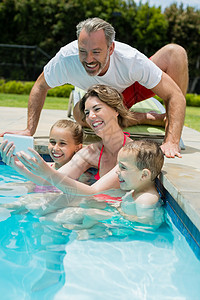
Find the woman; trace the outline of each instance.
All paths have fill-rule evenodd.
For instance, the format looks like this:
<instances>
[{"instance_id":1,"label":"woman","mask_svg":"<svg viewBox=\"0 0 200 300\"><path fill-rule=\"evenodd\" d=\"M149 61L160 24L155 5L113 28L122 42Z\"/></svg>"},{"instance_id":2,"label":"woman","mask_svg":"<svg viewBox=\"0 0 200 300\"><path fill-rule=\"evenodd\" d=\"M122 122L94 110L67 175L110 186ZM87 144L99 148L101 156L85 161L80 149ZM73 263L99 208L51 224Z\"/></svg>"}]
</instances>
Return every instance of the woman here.
<instances>
[{"instance_id":1,"label":"woman","mask_svg":"<svg viewBox=\"0 0 200 300\"><path fill-rule=\"evenodd\" d=\"M128 121L133 118L129 111L123 106L123 97L118 91L110 87L103 85L95 85L90 88L80 102L80 107L83 118L101 139L101 141L84 147L75 154L70 161L58 170L52 169L34 150L30 150L33 154L35 158L31 158L28 154L21 152L16 155L22 164L18 165L21 174L23 173L24 165L26 169L25 176L35 182L36 178L38 183L38 175L42 178L40 182L46 185L52 184L60 189L64 192L68 192L69 186L80 192L91 194L104 190L112 188L118 188L119 184L117 179L117 175L111 170L116 166L118 153L122 146L123 146L132 140L124 134L122 128L127 126ZM96 178L97 179L101 178L99 183L95 183L91 187L71 179L77 179L91 167L99 168ZM7 145L1 149L1 153L5 157L4 162L9 164L10 158L12 158L13 150L12 146ZM108 176L103 176L108 173ZM111 176L109 173L111 171Z\"/></svg>"}]
</instances>

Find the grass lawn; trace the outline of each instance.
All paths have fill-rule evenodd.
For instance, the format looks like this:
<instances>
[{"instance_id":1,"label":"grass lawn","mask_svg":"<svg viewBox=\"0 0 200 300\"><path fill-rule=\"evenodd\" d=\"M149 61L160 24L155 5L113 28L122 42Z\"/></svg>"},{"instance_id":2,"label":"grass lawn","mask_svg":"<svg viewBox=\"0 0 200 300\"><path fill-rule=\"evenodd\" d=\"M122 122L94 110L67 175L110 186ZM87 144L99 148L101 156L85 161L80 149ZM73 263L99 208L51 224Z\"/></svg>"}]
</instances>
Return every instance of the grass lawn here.
<instances>
[{"instance_id":1,"label":"grass lawn","mask_svg":"<svg viewBox=\"0 0 200 300\"><path fill-rule=\"evenodd\" d=\"M26 108L27 106L29 95L24 95L10 94L6 94L0 93L0 106L9 107L22 107ZM67 110L68 104L68 98L54 97L46 97L46 100L44 106L45 109L50 109Z\"/></svg>"},{"instance_id":2,"label":"grass lawn","mask_svg":"<svg viewBox=\"0 0 200 300\"><path fill-rule=\"evenodd\" d=\"M200 131L200 107L188 107L190 106L186 107L186 113L185 122L185 126L192 128L198 131Z\"/></svg>"},{"instance_id":3,"label":"grass lawn","mask_svg":"<svg viewBox=\"0 0 200 300\"><path fill-rule=\"evenodd\" d=\"M28 99L28 95L26 95L4 94L0 93L0 106L13 107L22 107L26 108L27 107ZM186 109L185 125L198 131L200 131L200 107L189 107L189 105ZM45 103L44 108L49 109L54 109L67 110L68 102L68 98L47 97Z\"/></svg>"}]
</instances>

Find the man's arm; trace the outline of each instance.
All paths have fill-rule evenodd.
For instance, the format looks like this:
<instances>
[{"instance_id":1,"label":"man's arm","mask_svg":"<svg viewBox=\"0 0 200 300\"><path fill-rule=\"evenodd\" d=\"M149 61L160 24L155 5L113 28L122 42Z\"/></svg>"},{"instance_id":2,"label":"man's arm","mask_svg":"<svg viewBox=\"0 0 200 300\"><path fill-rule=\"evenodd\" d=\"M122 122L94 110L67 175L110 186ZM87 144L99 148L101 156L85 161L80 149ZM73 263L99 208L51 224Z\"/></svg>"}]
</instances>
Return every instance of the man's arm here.
<instances>
[{"instance_id":1,"label":"man's arm","mask_svg":"<svg viewBox=\"0 0 200 300\"><path fill-rule=\"evenodd\" d=\"M166 157L174 158L176 156L181 157L179 144L184 123L185 114L186 102L185 98L182 92L178 86L167 74L163 72L161 80L157 86L152 89L154 93L164 100L165 105L166 109L166 128L165 137L163 143L161 147Z\"/></svg>"},{"instance_id":2,"label":"man's arm","mask_svg":"<svg viewBox=\"0 0 200 300\"><path fill-rule=\"evenodd\" d=\"M46 82L44 76L44 75L43 71L36 81L30 93L28 104L28 113L27 128L24 130L7 131L0 134L0 136L2 136L6 133L17 134L23 135L27 135L29 136L34 134L36 130L39 120L41 111L43 107L47 93L50 88Z\"/></svg>"},{"instance_id":3,"label":"man's arm","mask_svg":"<svg viewBox=\"0 0 200 300\"><path fill-rule=\"evenodd\" d=\"M28 135L32 135L35 133L39 120L41 111L44 105L45 100L47 93L50 88L46 82L45 78L44 77L44 73L42 72L40 76L39 76L32 89L29 97L28 106L28 114L27 127L26 131Z\"/></svg>"}]
</instances>

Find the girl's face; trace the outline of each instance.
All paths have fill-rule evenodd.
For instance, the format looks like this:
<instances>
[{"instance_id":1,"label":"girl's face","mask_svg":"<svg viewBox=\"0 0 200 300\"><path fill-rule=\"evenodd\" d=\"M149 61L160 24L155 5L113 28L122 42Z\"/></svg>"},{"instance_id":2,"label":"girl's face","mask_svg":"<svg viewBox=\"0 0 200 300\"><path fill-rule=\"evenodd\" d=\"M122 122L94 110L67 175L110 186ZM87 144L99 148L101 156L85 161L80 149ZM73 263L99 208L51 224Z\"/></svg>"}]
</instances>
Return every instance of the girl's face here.
<instances>
[{"instance_id":1,"label":"girl's face","mask_svg":"<svg viewBox=\"0 0 200 300\"><path fill-rule=\"evenodd\" d=\"M57 168L61 167L62 166L70 160L76 151L77 152L81 147L81 143L80 145L76 145L69 128L63 128L55 127L50 131L49 142L48 147L49 153L51 157L55 163Z\"/></svg>"},{"instance_id":2,"label":"girl's face","mask_svg":"<svg viewBox=\"0 0 200 300\"><path fill-rule=\"evenodd\" d=\"M120 151L118 155L118 168L117 173L120 185L120 188L123 190L134 190L140 187L141 182L142 170L139 170L136 165L133 155L129 155L127 152L121 151Z\"/></svg>"},{"instance_id":3,"label":"girl's face","mask_svg":"<svg viewBox=\"0 0 200 300\"><path fill-rule=\"evenodd\" d=\"M110 136L112 135L112 128L116 128L116 125L118 125L118 121L117 117L119 113L108 105L101 101L98 97L94 96L89 96L85 103L85 108L84 112L86 117L86 121L88 124L94 131L97 135L101 136L107 134Z\"/></svg>"}]
</instances>

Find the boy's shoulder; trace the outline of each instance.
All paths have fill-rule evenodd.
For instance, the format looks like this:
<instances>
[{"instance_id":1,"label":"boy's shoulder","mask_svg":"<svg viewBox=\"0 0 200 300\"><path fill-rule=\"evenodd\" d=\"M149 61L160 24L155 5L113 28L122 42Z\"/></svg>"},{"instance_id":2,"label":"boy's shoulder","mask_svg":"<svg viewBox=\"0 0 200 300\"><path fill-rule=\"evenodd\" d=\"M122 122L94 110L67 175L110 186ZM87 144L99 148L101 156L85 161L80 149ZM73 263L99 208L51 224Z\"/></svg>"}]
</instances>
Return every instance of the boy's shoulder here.
<instances>
[{"instance_id":1,"label":"boy's shoulder","mask_svg":"<svg viewBox=\"0 0 200 300\"><path fill-rule=\"evenodd\" d=\"M133 193L133 198L136 204L144 205L146 206L150 206L154 205L158 203L160 197L157 191L155 190L156 191L152 190L154 191L148 191L138 194L135 198Z\"/></svg>"}]
</instances>

